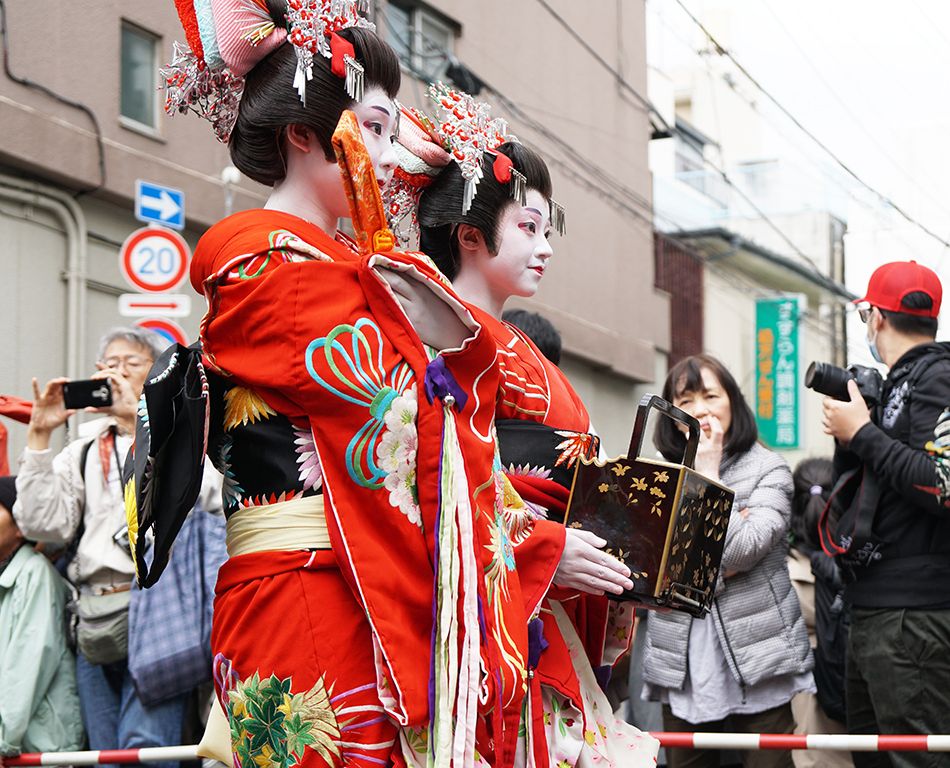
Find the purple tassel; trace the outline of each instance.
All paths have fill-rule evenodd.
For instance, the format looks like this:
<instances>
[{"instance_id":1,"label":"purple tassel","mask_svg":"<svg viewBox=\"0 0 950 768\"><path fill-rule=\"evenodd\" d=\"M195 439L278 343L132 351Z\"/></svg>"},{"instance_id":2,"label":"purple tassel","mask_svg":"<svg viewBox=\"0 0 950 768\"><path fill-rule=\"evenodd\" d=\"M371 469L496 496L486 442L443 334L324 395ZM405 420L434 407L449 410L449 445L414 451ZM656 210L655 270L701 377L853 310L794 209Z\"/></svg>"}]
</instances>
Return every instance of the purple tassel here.
<instances>
[{"instance_id":1,"label":"purple tassel","mask_svg":"<svg viewBox=\"0 0 950 768\"><path fill-rule=\"evenodd\" d=\"M436 397L444 401L449 396L453 397L456 410L460 412L464 409L468 396L459 385L454 377L447 367L442 356L438 356L427 365L424 384L428 402L432 403Z\"/></svg>"},{"instance_id":2,"label":"purple tassel","mask_svg":"<svg viewBox=\"0 0 950 768\"><path fill-rule=\"evenodd\" d=\"M549 647L549 643L545 640L543 632L543 621L539 618L535 618L528 623L528 665L529 669L536 669L540 660L541 653Z\"/></svg>"}]
</instances>

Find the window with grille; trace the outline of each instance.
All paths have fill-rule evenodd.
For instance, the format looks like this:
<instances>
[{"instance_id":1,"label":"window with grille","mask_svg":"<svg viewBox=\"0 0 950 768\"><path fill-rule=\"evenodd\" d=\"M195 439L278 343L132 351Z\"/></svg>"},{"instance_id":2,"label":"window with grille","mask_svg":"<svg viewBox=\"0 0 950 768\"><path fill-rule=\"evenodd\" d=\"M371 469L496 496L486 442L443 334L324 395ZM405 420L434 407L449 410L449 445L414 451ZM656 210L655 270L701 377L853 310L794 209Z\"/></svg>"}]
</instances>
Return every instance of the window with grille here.
<instances>
[{"instance_id":1,"label":"window with grille","mask_svg":"<svg viewBox=\"0 0 950 768\"><path fill-rule=\"evenodd\" d=\"M454 52L454 44L458 28L452 21L425 5L411 0L389 0L384 10L384 24L387 40L397 53L403 65L420 78L426 80L437 80L443 77L450 58Z\"/></svg>"}]
</instances>

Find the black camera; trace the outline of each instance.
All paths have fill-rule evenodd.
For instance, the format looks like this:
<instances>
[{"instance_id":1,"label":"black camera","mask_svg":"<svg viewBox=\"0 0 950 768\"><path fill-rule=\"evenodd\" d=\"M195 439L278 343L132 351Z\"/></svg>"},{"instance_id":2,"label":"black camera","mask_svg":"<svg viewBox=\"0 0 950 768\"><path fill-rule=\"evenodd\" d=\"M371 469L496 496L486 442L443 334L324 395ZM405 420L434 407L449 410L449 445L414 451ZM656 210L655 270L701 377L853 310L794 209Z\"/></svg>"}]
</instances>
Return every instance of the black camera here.
<instances>
[{"instance_id":1,"label":"black camera","mask_svg":"<svg viewBox=\"0 0 950 768\"><path fill-rule=\"evenodd\" d=\"M852 365L845 369L827 363L815 361L810 364L805 374L804 384L815 391L840 401L849 401L848 380L855 380L862 396L869 407L880 405L884 382L881 375L876 369L860 365Z\"/></svg>"}]
</instances>

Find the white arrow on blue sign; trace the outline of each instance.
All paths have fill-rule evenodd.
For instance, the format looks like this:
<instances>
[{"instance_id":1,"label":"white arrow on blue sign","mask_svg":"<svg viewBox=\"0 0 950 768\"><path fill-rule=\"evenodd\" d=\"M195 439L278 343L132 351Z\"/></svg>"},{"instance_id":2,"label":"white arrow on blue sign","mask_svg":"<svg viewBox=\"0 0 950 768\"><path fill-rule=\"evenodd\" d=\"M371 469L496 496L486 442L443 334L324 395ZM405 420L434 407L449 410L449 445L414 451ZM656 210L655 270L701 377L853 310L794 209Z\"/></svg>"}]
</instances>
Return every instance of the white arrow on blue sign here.
<instances>
[{"instance_id":1,"label":"white arrow on blue sign","mask_svg":"<svg viewBox=\"0 0 950 768\"><path fill-rule=\"evenodd\" d=\"M148 223L157 223L174 229L183 230L185 225L184 202L184 192L173 188L137 179L135 187L135 216L138 220Z\"/></svg>"}]
</instances>

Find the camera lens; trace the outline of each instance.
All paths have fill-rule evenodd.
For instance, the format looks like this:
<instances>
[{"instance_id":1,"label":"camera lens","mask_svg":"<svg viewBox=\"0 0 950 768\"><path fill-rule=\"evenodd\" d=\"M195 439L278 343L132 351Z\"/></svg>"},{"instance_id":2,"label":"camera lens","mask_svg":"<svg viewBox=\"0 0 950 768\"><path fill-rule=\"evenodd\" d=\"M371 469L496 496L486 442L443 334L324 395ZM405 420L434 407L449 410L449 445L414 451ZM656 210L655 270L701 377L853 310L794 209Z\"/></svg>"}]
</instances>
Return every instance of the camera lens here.
<instances>
[{"instance_id":1,"label":"camera lens","mask_svg":"<svg viewBox=\"0 0 950 768\"><path fill-rule=\"evenodd\" d=\"M815 361L811 363L806 371L804 380L805 386L815 391L838 400L845 401L850 399L847 383L853 376L849 371L827 363Z\"/></svg>"}]
</instances>

